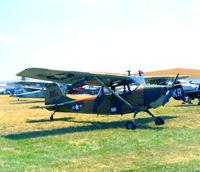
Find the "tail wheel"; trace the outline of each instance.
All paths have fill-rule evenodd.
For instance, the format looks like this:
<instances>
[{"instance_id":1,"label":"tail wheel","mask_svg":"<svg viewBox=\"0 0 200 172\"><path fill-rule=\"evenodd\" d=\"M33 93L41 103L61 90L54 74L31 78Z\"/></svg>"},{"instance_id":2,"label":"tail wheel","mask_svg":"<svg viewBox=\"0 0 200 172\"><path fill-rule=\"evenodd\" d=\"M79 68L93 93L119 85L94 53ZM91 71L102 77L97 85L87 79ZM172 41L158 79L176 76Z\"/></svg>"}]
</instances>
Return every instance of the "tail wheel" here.
<instances>
[{"instance_id":1,"label":"tail wheel","mask_svg":"<svg viewBox=\"0 0 200 172\"><path fill-rule=\"evenodd\" d=\"M155 124L158 125L163 125L165 122L163 118L161 117L157 117L155 120Z\"/></svg>"},{"instance_id":2,"label":"tail wheel","mask_svg":"<svg viewBox=\"0 0 200 172\"><path fill-rule=\"evenodd\" d=\"M135 121L131 120L129 120L126 124L126 128L129 129L136 129L136 125Z\"/></svg>"}]
</instances>

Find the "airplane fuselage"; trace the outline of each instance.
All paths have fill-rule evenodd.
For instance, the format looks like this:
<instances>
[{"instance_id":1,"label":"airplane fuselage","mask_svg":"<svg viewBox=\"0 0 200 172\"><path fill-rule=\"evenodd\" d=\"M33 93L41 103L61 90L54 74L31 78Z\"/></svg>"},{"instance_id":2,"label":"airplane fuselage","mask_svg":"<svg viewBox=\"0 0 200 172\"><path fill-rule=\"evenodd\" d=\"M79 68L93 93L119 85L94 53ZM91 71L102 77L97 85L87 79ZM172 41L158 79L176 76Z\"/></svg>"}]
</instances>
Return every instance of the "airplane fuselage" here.
<instances>
[{"instance_id":1,"label":"airplane fuselage","mask_svg":"<svg viewBox=\"0 0 200 172\"><path fill-rule=\"evenodd\" d=\"M46 109L51 110L58 112L73 112L82 113L103 114L124 114L134 112L145 111L151 108L156 108L162 105L163 100L165 95L167 91L167 87L161 86L151 86L141 85L132 91L128 91L121 94L120 95L122 98L132 105L132 109L123 102L118 99L115 95L111 94L105 94L102 92L99 93L98 96L93 97L79 100L74 100L60 106L50 107Z\"/></svg>"}]
</instances>

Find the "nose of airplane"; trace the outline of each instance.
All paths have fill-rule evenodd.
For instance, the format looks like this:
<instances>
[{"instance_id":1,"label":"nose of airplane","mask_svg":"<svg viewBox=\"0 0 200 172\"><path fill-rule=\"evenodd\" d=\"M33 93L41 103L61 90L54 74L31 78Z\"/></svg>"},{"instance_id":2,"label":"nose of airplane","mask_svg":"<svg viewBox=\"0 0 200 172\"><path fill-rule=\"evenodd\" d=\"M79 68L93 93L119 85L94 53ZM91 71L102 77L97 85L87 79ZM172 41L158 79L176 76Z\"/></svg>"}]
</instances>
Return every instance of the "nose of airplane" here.
<instances>
[{"instance_id":1,"label":"nose of airplane","mask_svg":"<svg viewBox=\"0 0 200 172\"><path fill-rule=\"evenodd\" d=\"M162 105L162 103L167 92L169 88L168 86L164 86L155 85L151 86L145 86L144 89L144 105L152 108L156 108Z\"/></svg>"}]
</instances>

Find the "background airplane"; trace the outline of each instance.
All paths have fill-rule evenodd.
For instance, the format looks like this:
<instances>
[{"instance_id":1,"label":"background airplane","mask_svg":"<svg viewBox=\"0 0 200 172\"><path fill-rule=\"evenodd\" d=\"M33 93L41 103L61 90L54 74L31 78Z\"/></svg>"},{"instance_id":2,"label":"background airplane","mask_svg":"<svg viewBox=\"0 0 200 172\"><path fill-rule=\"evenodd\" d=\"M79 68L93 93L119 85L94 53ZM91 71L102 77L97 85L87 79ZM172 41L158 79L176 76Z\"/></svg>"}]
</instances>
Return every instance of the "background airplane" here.
<instances>
[{"instance_id":1,"label":"background airplane","mask_svg":"<svg viewBox=\"0 0 200 172\"><path fill-rule=\"evenodd\" d=\"M2 81L1 83L0 81L0 86L1 94L5 95L6 94L13 94L14 92L14 90L16 86L16 81Z\"/></svg>"},{"instance_id":2,"label":"background airplane","mask_svg":"<svg viewBox=\"0 0 200 172\"><path fill-rule=\"evenodd\" d=\"M20 80L16 80L2 81L0 82L0 86L1 94L14 94L14 89L19 86L18 82L22 82L20 81L24 82L28 80L24 77L23 76Z\"/></svg>"},{"instance_id":3,"label":"background airplane","mask_svg":"<svg viewBox=\"0 0 200 172\"><path fill-rule=\"evenodd\" d=\"M196 98L199 100L198 105L200 105L200 83L193 83L186 80L185 80L180 79L176 82L177 86L174 90L172 95L175 100L183 100L183 104L187 103L191 104L193 102L190 102ZM170 77L165 81L164 80L161 82L157 84L166 85L172 86L173 81L169 81ZM142 76L146 77L142 70L139 70L139 76ZM181 76L178 78L185 78L188 76Z\"/></svg>"},{"instance_id":4,"label":"background airplane","mask_svg":"<svg viewBox=\"0 0 200 172\"><path fill-rule=\"evenodd\" d=\"M195 83L197 84L184 80L178 80L176 84L179 84L179 87L176 88L173 93L173 98L176 100L182 100L183 102L182 104L188 103L190 104L193 102L190 102L196 98L198 99L198 105L200 105L200 85L199 83ZM169 85L171 85L170 83Z\"/></svg>"},{"instance_id":5,"label":"background airplane","mask_svg":"<svg viewBox=\"0 0 200 172\"><path fill-rule=\"evenodd\" d=\"M11 93L9 90L5 89L0 89L0 95L10 95Z\"/></svg>"},{"instance_id":6,"label":"background airplane","mask_svg":"<svg viewBox=\"0 0 200 172\"><path fill-rule=\"evenodd\" d=\"M14 92L11 96L15 97L24 98L45 98L46 88L46 87L53 84L56 84L50 81L36 80L22 80L24 81L20 81L16 82L16 86L15 87ZM67 91L67 86L66 84L62 84L56 83L61 89L64 93Z\"/></svg>"},{"instance_id":7,"label":"background airplane","mask_svg":"<svg viewBox=\"0 0 200 172\"><path fill-rule=\"evenodd\" d=\"M122 76L112 75L98 74L86 72L68 71L51 70L47 69L39 68L29 68L17 74L19 76L26 76L26 77L52 81L55 82L67 83L74 84L80 81L95 81L100 87L101 85L101 90L97 96L91 97L86 99L82 99L78 100L67 97L63 94L57 85L47 87L45 102L45 106L38 106L33 108L46 108L47 110L54 111L50 118L52 121L55 112L74 112L83 113L108 114L119 114L134 113L133 120L128 121L126 124L126 129L135 129L136 127L135 119L137 114L142 111L147 112L150 116L154 117L154 115L148 110L152 108L157 108L167 103L171 97L174 86L168 91L168 86L152 85L144 85L138 82L138 76ZM164 119L161 117L156 117L154 123L159 125L164 124ZM178 78L178 74L174 81L174 84ZM105 89L107 90L108 94L106 94Z\"/></svg>"},{"instance_id":8,"label":"background airplane","mask_svg":"<svg viewBox=\"0 0 200 172\"><path fill-rule=\"evenodd\" d=\"M67 90L68 90L67 93L70 94L88 94L93 95L98 94L100 88L98 87L93 86L89 85L86 85L75 88L71 88L73 87L70 85L68 85Z\"/></svg>"},{"instance_id":9,"label":"background airplane","mask_svg":"<svg viewBox=\"0 0 200 172\"><path fill-rule=\"evenodd\" d=\"M40 88L27 88L25 89L20 85L18 86L14 89L14 93L10 95L13 97L24 98L45 98L45 90L44 88L38 89Z\"/></svg>"}]
</instances>

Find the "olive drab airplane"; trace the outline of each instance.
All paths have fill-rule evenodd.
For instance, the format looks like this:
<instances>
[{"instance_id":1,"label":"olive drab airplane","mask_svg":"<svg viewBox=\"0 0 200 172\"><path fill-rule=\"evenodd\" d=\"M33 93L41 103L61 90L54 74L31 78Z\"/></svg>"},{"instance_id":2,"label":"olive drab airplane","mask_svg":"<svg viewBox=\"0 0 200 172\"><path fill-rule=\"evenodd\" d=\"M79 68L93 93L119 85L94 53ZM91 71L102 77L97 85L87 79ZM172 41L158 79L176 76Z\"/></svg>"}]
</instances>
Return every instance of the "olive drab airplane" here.
<instances>
[{"instance_id":1,"label":"olive drab airplane","mask_svg":"<svg viewBox=\"0 0 200 172\"><path fill-rule=\"evenodd\" d=\"M91 73L87 72L67 71L54 70L39 68L29 68L17 74L19 76L23 76L25 77L51 81L55 82L71 84L76 84L79 82L92 82L101 87L101 89L97 95L89 98L76 100L65 96L57 85L52 85L47 87L45 101L45 105L41 106L33 107L36 108L44 108L53 112L50 118L52 120L56 112L74 112L83 113L102 114L115 115L119 114L122 115L128 113L134 113L133 120L127 121L126 126L127 129L136 129L136 124L135 120L137 113L142 111L147 112L150 116L154 117L154 116L149 109L153 108L157 108L166 104L169 100L172 95L172 92L174 88L173 84L177 81L178 75L176 77L173 82L172 87L167 86L155 85L145 85L144 77L138 76L124 76L101 74ZM157 117L155 120L155 124L160 125L164 124L164 119L161 117Z\"/></svg>"}]
</instances>

